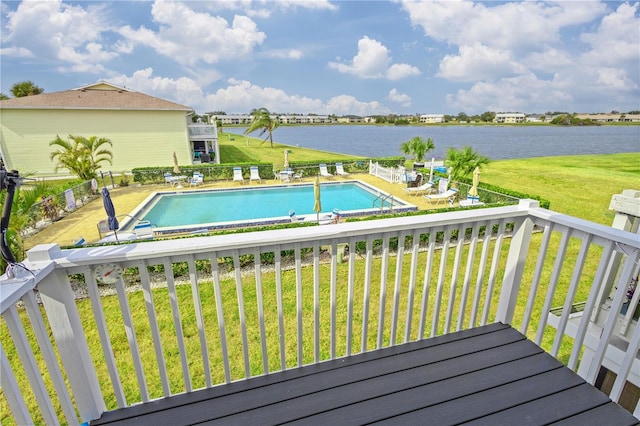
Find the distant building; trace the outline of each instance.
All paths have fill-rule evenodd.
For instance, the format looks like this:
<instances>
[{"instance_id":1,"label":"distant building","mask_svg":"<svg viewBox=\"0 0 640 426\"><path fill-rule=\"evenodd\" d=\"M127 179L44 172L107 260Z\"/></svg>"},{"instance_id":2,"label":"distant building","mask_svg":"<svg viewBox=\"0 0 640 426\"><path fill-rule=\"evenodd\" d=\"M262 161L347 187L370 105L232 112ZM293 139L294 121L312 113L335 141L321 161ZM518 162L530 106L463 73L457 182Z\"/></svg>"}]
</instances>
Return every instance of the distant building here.
<instances>
[{"instance_id":1,"label":"distant building","mask_svg":"<svg viewBox=\"0 0 640 426\"><path fill-rule=\"evenodd\" d=\"M525 121L525 113L496 113L494 120L495 123L521 123Z\"/></svg>"},{"instance_id":2,"label":"distant building","mask_svg":"<svg viewBox=\"0 0 640 426\"><path fill-rule=\"evenodd\" d=\"M253 117L249 115L218 115L213 117L214 120L219 120L222 125L239 125L250 124Z\"/></svg>"},{"instance_id":3,"label":"distant building","mask_svg":"<svg viewBox=\"0 0 640 426\"><path fill-rule=\"evenodd\" d=\"M445 121L444 114L424 114L420 116L420 123L442 123Z\"/></svg>"},{"instance_id":4,"label":"distant building","mask_svg":"<svg viewBox=\"0 0 640 426\"><path fill-rule=\"evenodd\" d=\"M640 122L640 114L629 114L620 113L616 114L577 114L576 118L584 120L589 119L595 122L599 122L603 123L610 122Z\"/></svg>"}]
</instances>

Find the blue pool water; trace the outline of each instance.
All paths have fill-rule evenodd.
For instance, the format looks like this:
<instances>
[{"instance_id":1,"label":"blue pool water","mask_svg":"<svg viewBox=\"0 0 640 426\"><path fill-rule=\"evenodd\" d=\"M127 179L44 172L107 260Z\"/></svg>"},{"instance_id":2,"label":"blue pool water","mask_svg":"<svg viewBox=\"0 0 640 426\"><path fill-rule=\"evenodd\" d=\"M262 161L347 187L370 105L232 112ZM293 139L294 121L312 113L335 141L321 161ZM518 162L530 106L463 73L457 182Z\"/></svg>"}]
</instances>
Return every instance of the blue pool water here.
<instances>
[{"instance_id":1,"label":"blue pool water","mask_svg":"<svg viewBox=\"0 0 640 426\"><path fill-rule=\"evenodd\" d=\"M289 222L289 213L292 209L298 217L311 216L315 218L313 184L264 187L221 189L217 190L158 193L150 197L131 214L138 219L150 221L156 232L183 232L196 230ZM388 194L358 181L321 183L321 193L322 215L328 215L336 208L345 216L372 214L379 211L380 203L379 197ZM415 206L394 199L394 211L403 211L418 210ZM378 198L375 208L373 202Z\"/></svg>"}]
</instances>

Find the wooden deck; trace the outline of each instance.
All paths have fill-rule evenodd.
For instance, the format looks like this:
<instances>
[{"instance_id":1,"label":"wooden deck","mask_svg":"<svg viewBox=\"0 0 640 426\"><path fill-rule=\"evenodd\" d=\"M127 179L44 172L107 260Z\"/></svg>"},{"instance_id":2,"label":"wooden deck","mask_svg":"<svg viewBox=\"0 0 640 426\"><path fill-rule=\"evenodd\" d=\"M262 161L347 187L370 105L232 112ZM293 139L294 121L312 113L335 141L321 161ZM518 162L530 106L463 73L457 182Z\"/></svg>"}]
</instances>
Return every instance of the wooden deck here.
<instances>
[{"instance_id":1,"label":"wooden deck","mask_svg":"<svg viewBox=\"0 0 640 426\"><path fill-rule=\"evenodd\" d=\"M106 413L91 425L121 424L150 425L157 426L162 424L181 425L201 423L263 425L293 422L301 424L363 424L370 423L438 425L466 423L497 425L513 424L517 425L554 423L588 425L638 425L638 420L511 327L499 323L469 330L267 375L219 386Z\"/></svg>"}]
</instances>

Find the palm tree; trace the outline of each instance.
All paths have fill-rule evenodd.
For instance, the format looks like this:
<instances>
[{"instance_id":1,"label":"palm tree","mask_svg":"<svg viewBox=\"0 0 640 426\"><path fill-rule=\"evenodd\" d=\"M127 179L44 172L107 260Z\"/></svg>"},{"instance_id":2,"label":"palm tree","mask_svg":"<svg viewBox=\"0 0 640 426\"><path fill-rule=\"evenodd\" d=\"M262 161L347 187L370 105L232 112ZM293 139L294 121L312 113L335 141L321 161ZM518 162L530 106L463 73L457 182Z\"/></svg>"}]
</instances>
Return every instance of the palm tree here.
<instances>
[{"instance_id":1,"label":"palm tree","mask_svg":"<svg viewBox=\"0 0 640 426\"><path fill-rule=\"evenodd\" d=\"M433 141L430 137L426 141L421 137L417 136L403 143L400 148L402 153L406 155L410 155L414 157L414 162L422 163L427 153L436 148Z\"/></svg>"},{"instance_id":2,"label":"palm tree","mask_svg":"<svg viewBox=\"0 0 640 426\"><path fill-rule=\"evenodd\" d=\"M57 161L55 171L65 168L83 180L89 180L97 177L97 172L101 167L100 163L105 162L112 164L113 155L106 145L112 146L112 142L106 138L101 138L94 136L87 138L80 136L69 135L68 140L63 139L58 136L48 144L51 146L57 146L59 149L50 154L50 158Z\"/></svg>"},{"instance_id":3,"label":"palm tree","mask_svg":"<svg viewBox=\"0 0 640 426\"><path fill-rule=\"evenodd\" d=\"M41 94L44 90L36 85L31 81L24 81L16 83L12 86L10 90L15 98L28 96Z\"/></svg>"},{"instance_id":4,"label":"palm tree","mask_svg":"<svg viewBox=\"0 0 640 426\"><path fill-rule=\"evenodd\" d=\"M476 167L480 167L489 163L491 159L476 152L469 146L466 146L459 149L451 148L453 147L448 148L445 163L446 166L451 169L450 179L454 181L459 181L464 178L471 176Z\"/></svg>"},{"instance_id":5,"label":"palm tree","mask_svg":"<svg viewBox=\"0 0 640 426\"><path fill-rule=\"evenodd\" d=\"M273 119L267 109L263 107L253 111L252 115L253 119L249 127L245 130L244 134L248 134L260 129L260 136L268 132L268 137L270 141L271 148L273 148L273 143L272 134L275 129L279 126L279 122L277 119Z\"/></svg>"}]
</instances>

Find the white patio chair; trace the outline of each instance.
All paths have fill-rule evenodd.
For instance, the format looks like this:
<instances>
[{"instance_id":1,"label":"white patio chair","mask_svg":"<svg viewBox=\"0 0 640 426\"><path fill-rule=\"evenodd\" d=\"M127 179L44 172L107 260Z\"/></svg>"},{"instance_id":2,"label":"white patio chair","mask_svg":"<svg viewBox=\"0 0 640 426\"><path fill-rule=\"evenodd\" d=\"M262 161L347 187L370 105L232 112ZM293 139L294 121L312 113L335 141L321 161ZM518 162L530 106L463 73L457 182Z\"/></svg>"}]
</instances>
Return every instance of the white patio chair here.
<instances>
[{"instance_id":1,"label":"white patio chair","mask_svg":"<svg viewBox=\"0 0 640 426\"><path fill-rule=\"evenodd\" d=\"M444 202L448 201L451 206L456 198L458 194L458 190L452 187L443 193L427 195L424 196L430 201L431 204L439 204L440 202Z\"/></svg>"},{"instance_id":2,"label":"white patio chair","mask_svg":"<svg viewBox=\"0 0 640 426\"><path fill-rule=\"evenodd\" d=\"M190 186L195 186L204 184L203 183L203 176L201 173L195 172L194 173L191 179L190 180Z\"/></svg>"},{"instance_id":3,"label":"white patio chair","mask_svg":"<svg viewBox=\"0 0 640 426\"><path fill-rule=\"evenodd\" d=\"M233 170L234 174L233 177L233 181L237 181L241 183L244 183L244 178L242 174L242 170L241 167L234 167Z\"/></svg>"},{"instance_id":4,"label":"white patio chair","mask_svg":"<svg viewBox=\"0 0 640 426\"><path fill-rule=\"evenodd\" d=\"M320 174L323 177L330 178L334 177L332 176L334 175L328 172L326 164L322 163L324 164L319 164Z\"/></svg>"},{"instance_id":5,"label":"white patio chair","mask_svg":"<svg viewBox=\"0 0 640 426\"><path fill-rule=\"evenodd\" d=\"M259 168L256 166L251 166L250 169L250 182L255 180L261 183L261 179L259 173Z\"/></svg>"},{"instance_id":6,"label":"white patio chair","mask_svg":"<svg viewBox=\"0 0 640 426\"><path fill-rule=\"evenodd\" d=\"M408 187L404 189L410 194L415 196L419 195L423 195L427 193L432 191L434 186L434 182L429 181L417 187Z\"/></svg>"},{"instance_id":7,"label":"white patio chair","mask_svg":"<svg viewBox=\"0 0 640 426\"><path fill-rule=\"evenodd\" d=\"M335 164L336 170L336 174L342 176L348 176L349 174L349 173L344 171L343 164L341 163L337 163Z\"/></svg>"}]
</instances>

